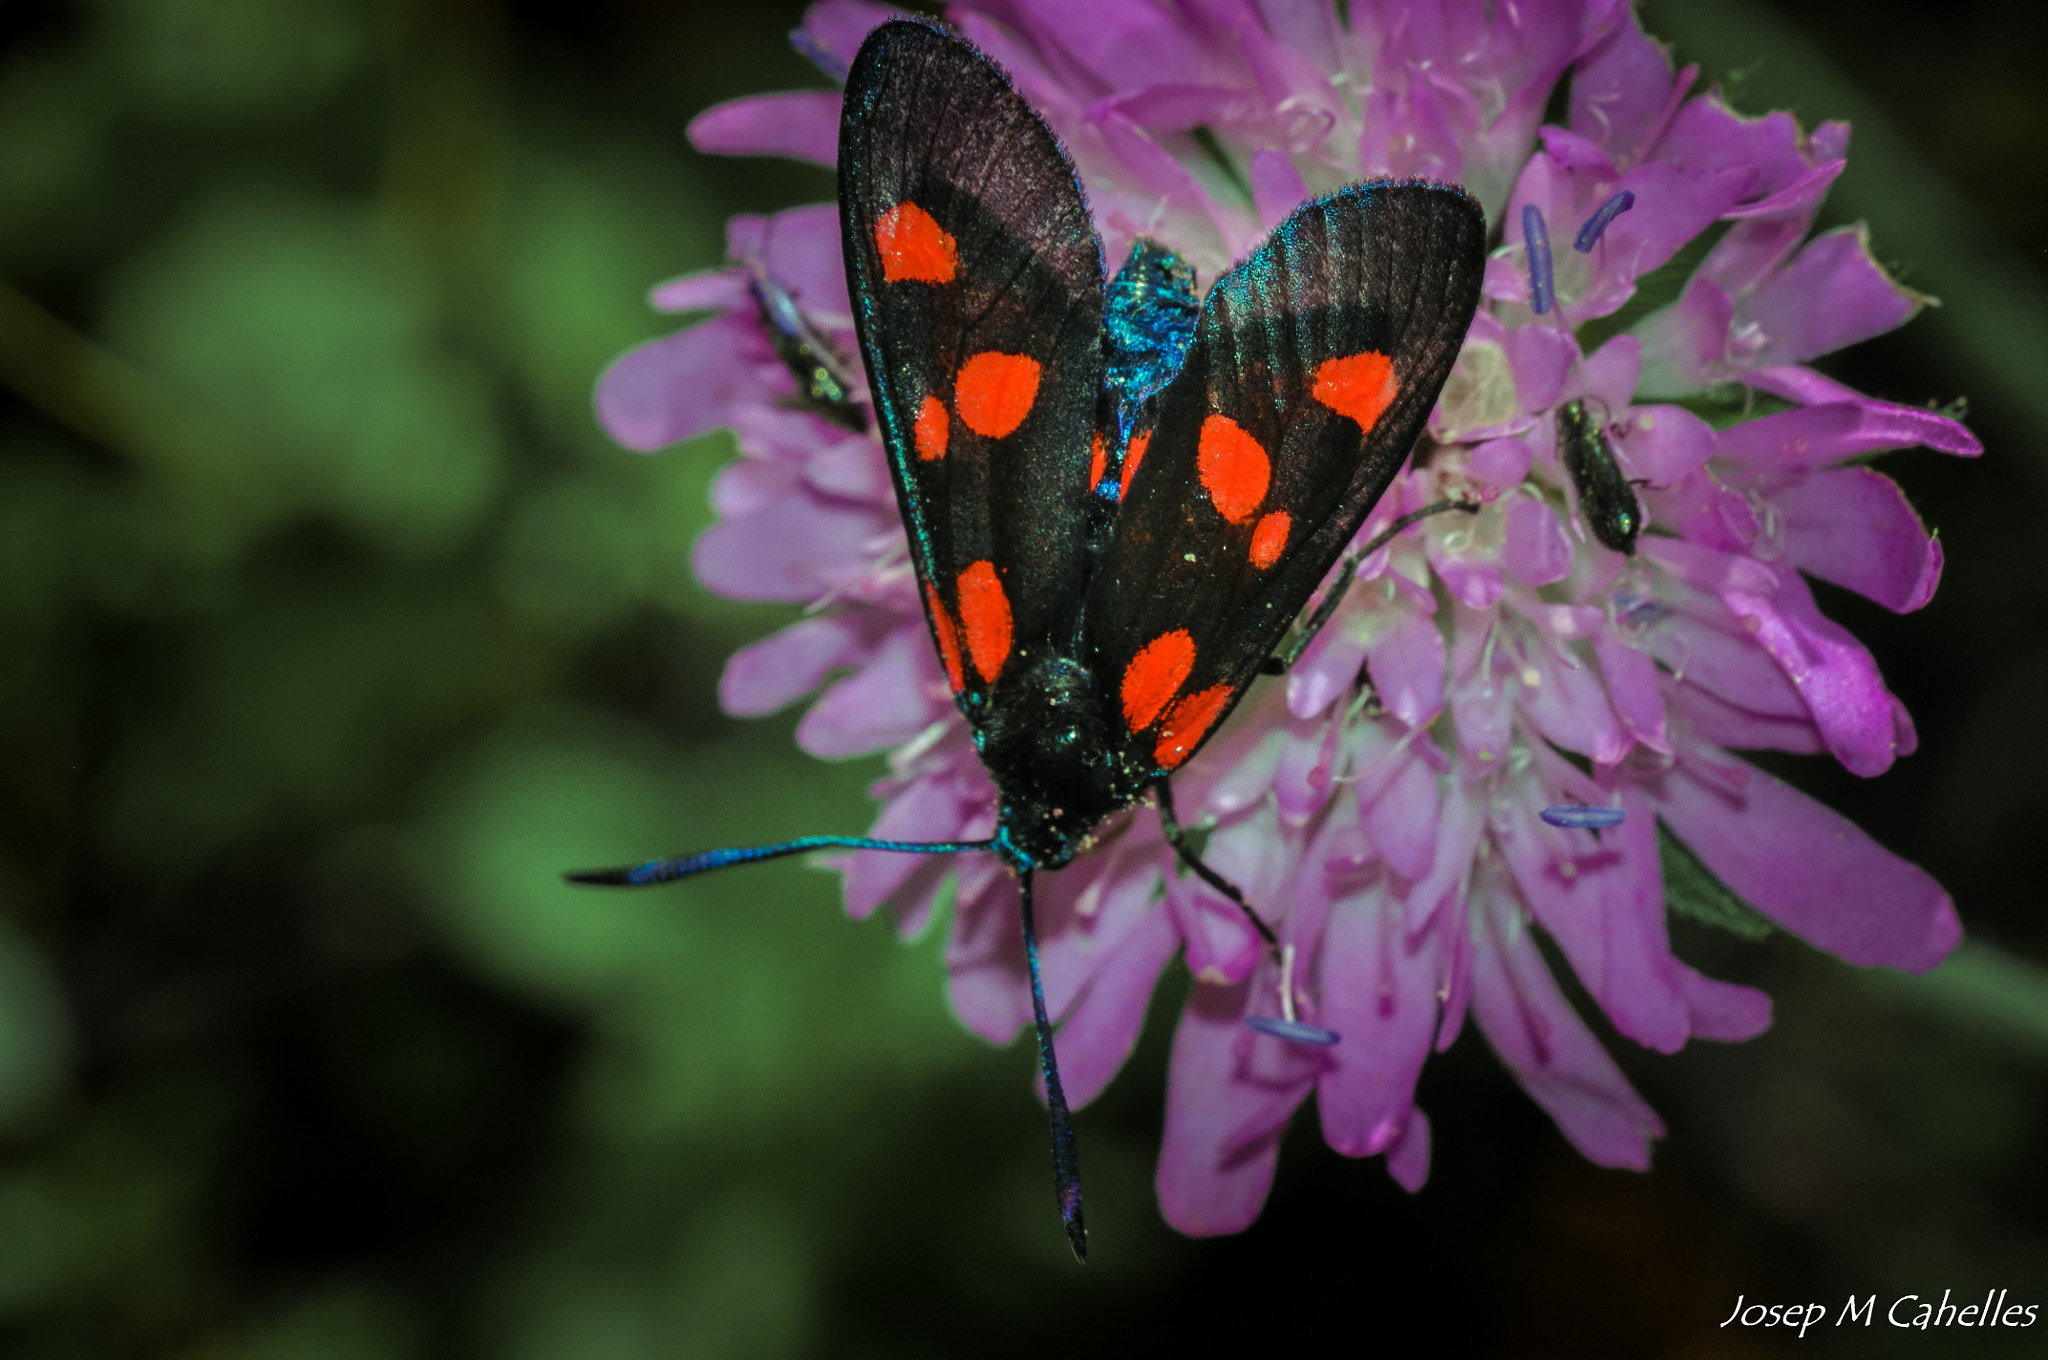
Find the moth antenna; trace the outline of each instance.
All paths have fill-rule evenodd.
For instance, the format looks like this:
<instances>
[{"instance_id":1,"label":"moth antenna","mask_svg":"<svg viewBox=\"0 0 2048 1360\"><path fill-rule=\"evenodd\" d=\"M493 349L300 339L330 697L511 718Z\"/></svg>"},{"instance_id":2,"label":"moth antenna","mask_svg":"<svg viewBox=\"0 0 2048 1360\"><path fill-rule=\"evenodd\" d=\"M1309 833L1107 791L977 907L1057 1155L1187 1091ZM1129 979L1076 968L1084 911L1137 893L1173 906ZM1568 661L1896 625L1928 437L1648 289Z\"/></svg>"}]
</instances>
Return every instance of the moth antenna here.
<instances>
[{"instance_id":1,"label":"moth antenna","mask_svg":"<svg viewBox=\"0 0 2048 1360\"><path fill-rule=\"evenodd\" d=\"M1322 600L1282 655L1269 658L1262 666L1262 673L1276 675L1289 671L1338 609L1355 578L1359 565L1399 534L1423 519L1452 510L1472 514L1481 508L1478 504L1460 499L1445 499L1399 517L1361 549L1347 557Z\"/></svg>"},{"instance_id":2,"label":"moth antenna","mask_svg":"<svg viewBox=\"0 0 2048 1360\"><path fill-rule=\"evenodd\" d=\"M1073 1254L1084 1265L1087 1259L1086 1231L1083 1217L1076 1141L1071 1115L1060 1080L1052 1029L1044 1000L1034 915L1033 872L1027 868L1019 874L1021 912L1041 1070L1049 1111L1056 1199Z\"/></svg>"},{"instance_id":3,"label":"moth antenna","mask_svg":"<svg viewBox=\"0 0 2048 1360\"><path fill-rule=\"evenodd\" d=\"M846 848L922 854L938 854L993 849L994 841L904 842L853 836L815 835L767 845L711 850L620 867L568 872L563 875L567 882L604 886L648 886L740 864L769 860L821 849Z\"/></svg>"}]
</instances>

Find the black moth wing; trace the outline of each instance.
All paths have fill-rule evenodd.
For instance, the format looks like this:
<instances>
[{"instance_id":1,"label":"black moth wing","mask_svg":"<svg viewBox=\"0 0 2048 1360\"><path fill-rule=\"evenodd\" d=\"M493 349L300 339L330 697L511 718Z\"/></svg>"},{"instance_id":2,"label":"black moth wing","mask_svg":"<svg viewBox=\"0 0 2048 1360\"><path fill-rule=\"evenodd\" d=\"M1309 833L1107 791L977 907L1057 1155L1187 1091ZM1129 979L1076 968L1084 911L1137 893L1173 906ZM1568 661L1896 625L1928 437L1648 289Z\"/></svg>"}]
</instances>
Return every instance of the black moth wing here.
<instances>
[{"instance_id":1,"label":"black moth wing","mask_svg":"<svg viewBox=\"0 0 2048 1360\"><path fill-rule=\"evenodd\" d=\"M1128 762L1170 771L1193 753L1239 698L1405 461L1454 362L1479 300L1484 263L1485 217L1476 202L1456 187L1413 182L1356 185L1299 208L1247 259L1220 278L1207 297L1197 335L1179 377L1156 399L1156 421L1088 595L1084 627L1088 661Z\"/></svg>"},{"instance_id":2,"label":"black moth wing","mask_svg":"<svg viewBox=\"0 0 2048 1360\"><path fill-rule=\"evenodd\" d=\"M873 30L849 71L841 129L839 173L846 265L874 401L934 638L969 719L984 722L997 680L1041 647L1071 649L1088 573L1089 459L1102 366L1100 342L1104 286L1100 249L1075 172L1052 132L995 65L959 39L921 21L891 21Z\"/></svg>"}]
</instances>

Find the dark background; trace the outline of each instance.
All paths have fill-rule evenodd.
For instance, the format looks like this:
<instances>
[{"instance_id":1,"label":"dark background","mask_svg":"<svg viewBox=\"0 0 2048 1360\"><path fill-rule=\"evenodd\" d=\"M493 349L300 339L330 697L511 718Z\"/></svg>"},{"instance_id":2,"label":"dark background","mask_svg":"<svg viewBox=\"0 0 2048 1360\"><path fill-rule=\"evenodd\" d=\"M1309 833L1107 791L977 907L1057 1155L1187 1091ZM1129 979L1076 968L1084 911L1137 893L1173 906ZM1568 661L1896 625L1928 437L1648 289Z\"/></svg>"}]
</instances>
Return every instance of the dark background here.
<instances>
[{"instance_id":1,"label":"dark background","mask_svg":"<svg viewBox=\"0 0 2048 1360\"><path fill-rule=\"evenodd\" d=\"M1264 1219L1239 1239L1185 1241L1160 1224L1150 1191L1176 982L1128 1071L1081 1119L1096 1261L1075 1269L1054 1222L1026 1049L988 1052L946 1013L935 933L905 948L881 922L847 925L831 878L787 863L635 897L571 893L555 871L660 850L865 826L870 761L823 767L794 751L791 716L739 724L714 706L722 658L787 615L708 598L686 570L723 434L644 460L610 446L589 415L589 385L610 356L666 327L642 302L650 283L716 261L725 216L829 197L823 169L697 157L682 136L695 111L738 93L819 83L782 41L800 6L399 0L0 0L0 1356L573 1360L684 1356L1108 1354L1318 1346L1540 1356L1995 1355L2039 1353L2048 1334L1835 1329L1845 1296L1988 1292L2048 1306L2048 971L2040 873L2048 672L2042 540L2048 469L2048 54L2028 3L1655 3L1645 19L1745 107L1855 120L1851 159L1824 221L1869 220L1879 256L1946 305L1826 366L1861 389L1912 403L1968 397L1981 462L1908 452L1884 460L1944 539L1948 574L1932 607L1905 619L1822 587L1823 606L1869 641L1918 721L1923 750L1868 784L1812 760L1778 763L1953 891L1972 943L1929 979L1861 974L1795 944L1680 932L1681 953L1778 997L1778 1023L1758 1042L1656 1058L1612 1042L1672 1130L1648 1176L1593 1169L1572 1153L1471 1032L1422 1079L1438 1142L1431 1184L1414 1199L1297 1126ZM1806 1340L1718 1329L1737 1298L1830 1306Z\"/></svg>"}]
</instances>

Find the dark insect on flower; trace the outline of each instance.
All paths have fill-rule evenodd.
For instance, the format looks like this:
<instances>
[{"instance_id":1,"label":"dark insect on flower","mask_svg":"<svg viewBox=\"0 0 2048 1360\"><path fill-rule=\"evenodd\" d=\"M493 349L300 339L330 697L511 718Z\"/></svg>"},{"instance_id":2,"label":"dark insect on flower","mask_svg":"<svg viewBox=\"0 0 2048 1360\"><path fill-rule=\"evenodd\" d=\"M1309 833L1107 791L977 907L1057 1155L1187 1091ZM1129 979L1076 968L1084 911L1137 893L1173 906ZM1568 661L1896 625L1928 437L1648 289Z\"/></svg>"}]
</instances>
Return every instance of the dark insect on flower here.
<instances>
[{"instance_id":1,"label":"dark insect on flower","mask_svg":"<svg viewBox=\"0 0 2048 1360\"><path fill-rule=\"evenodd\" d=\"M853 394L857 385L844 361L757 256L747 260L749 288L775 352L799 384L795 401L855 433L865 433L868 427L866 408Z\"/></svg>"},{"instance_id":2,"label":"dark insect on flower","mask_svg":"<svg viewBox=\"0 0 2048 1360\"><path fill-rule=\"evenodd\" d=\"M1032 878L1088 851L1103 820L1149 795L1186 865L1241 908L1281 965L1281 1016L1262 1030L1302 1044L1327 1045L1339 1036L1296 1017L1291 954L1236 887L1203 862L1175 822L1169 780L1237 705L1402 465L1450 371L1481 295L1485 226L1480 207L1459 188L1417 181L1357 184L1301 206L1196 306L1192 272L1167 250L1143 241L1107 289L1100 246L1075 172L1054 134L988 59L935 25L897 20L871 33L849 71L839 149L842 226L857 329L931 633L951 689L1001 797L990 840L911 843L824 835L571 876L582 883L644 884L832 845L917 852L991 851L1016 877L1054 1152L1057 1199L1076 1256L1086 1257L1076 1154L1039 975ZM1351 578L1347 572L1287 655L1297 657Z\"/></svg>"},{"instance_id":3,"label":"dark insect on flower","mask_svg":"<svg viewBox=\"0 0 2048 1360\"><path fill-rule=\"evenodd\" d=\"M1632 556L1642 525L1642 513L1633 488L1618 463L1603 422L1594 420L1585 401L1574 399L1557 408L1556 427L1559 456L1577 491L1580 518L1595 538L1610 549Z\"/></svg>"}]
</instances>

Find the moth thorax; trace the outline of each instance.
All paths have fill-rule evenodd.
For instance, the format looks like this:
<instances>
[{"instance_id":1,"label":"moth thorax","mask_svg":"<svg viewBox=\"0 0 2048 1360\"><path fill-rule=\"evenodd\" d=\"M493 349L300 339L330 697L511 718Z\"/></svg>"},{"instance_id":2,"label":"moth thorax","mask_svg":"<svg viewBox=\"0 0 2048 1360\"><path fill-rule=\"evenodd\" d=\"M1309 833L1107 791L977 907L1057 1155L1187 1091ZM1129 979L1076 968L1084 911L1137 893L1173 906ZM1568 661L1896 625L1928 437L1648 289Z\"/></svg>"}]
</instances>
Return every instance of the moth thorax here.
<instances>
[{"instance_id":1,"label":"moth thorax","mask_svg":"<svg viewBox=\"0 0 2048 1360\"><path fill-rule=\"evenodd\" d=\"M1079 662L1061 656L1044 656L1005 680L1002 694L984 727L980 753L1001 789L999 844L1020 860L1016 867L1053 868L1068 862L1087 848L1093 828L1120 804L1112 750L1092 678Z\"/></svg>"}]
</instances>

